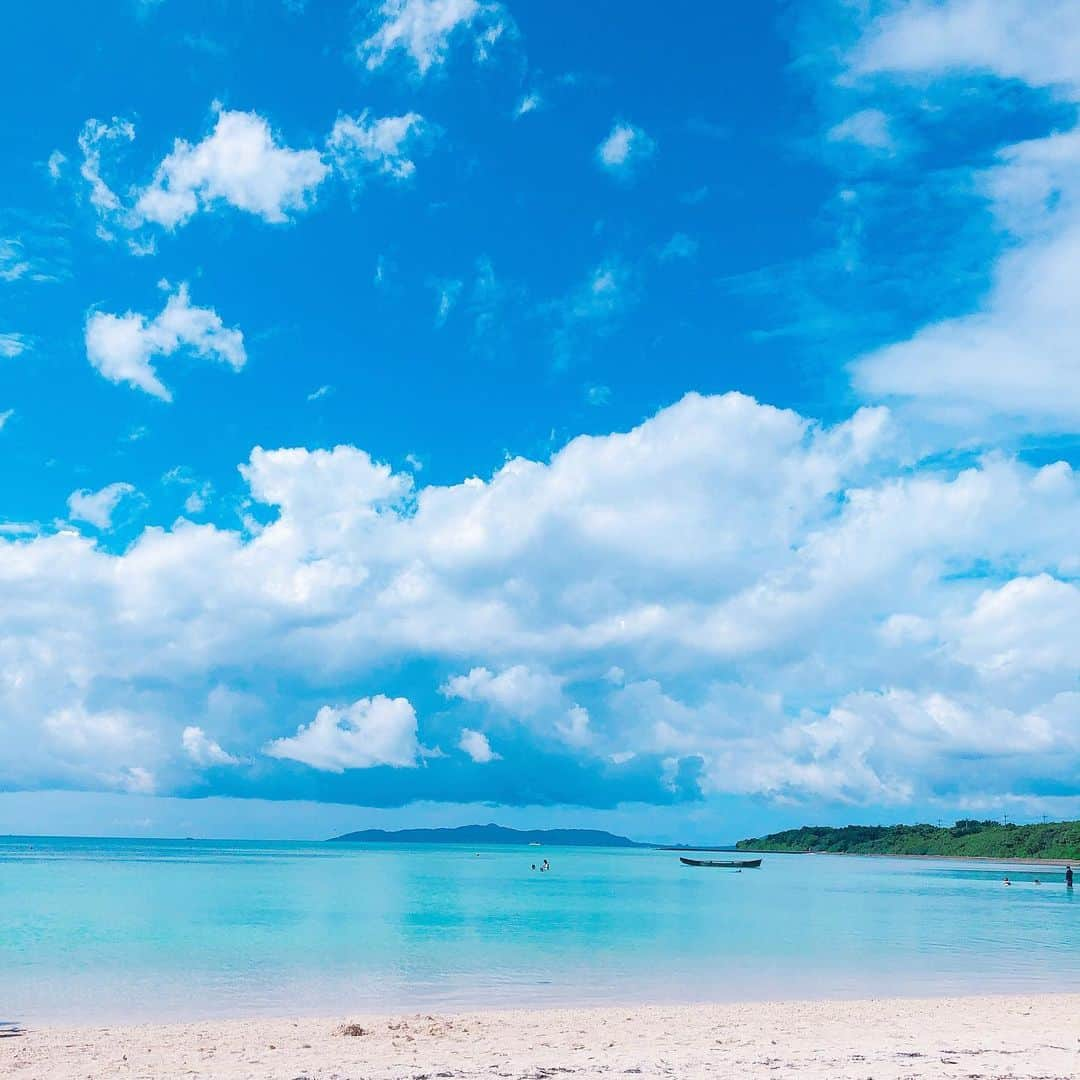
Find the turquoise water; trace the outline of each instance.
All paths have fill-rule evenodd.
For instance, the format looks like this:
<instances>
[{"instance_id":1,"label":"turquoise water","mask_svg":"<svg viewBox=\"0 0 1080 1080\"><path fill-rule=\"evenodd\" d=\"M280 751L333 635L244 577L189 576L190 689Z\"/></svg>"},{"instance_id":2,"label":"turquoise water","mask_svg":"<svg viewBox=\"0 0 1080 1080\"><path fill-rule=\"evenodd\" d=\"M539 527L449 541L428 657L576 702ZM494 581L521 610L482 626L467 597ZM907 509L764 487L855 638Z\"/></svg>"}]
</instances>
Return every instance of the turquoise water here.
<instances>
[{"instance_id":1,"label":"turquoise water","mask_svg":"<svg viewBox=\"0 0 1080 1080\"><path fill-rule=\"evenodd\" d=\"M1003 888L1001 866L969 867L933 861L766 855L761 870L738 872L684 868L673 853L615 849L367 847L293 843L0 839L0 1021L82 1022L504 1005L970 993L1074 989L1080 978L1080 898L1065 891L1058 869L1011 871L1015 886ZM528 865L548 857L550 874L533 873Z\"/></svg>"}]
</instances>

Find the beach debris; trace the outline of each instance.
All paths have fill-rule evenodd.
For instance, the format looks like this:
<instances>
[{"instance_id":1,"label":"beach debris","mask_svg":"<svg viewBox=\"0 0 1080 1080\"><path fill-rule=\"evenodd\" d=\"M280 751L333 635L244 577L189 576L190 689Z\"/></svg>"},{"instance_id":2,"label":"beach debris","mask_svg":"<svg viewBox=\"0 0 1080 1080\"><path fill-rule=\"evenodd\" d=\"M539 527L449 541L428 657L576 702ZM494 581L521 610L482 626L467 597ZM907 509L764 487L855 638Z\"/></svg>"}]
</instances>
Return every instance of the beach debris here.
<instances>
[{"instance_id":1,"label":"beach debris","mask_svg":"<svg viewBox=\"0 0 1080 1080\"><path fill-rule=\"evenodd\" d=\"M25 1034L25 1029L16 1024L12 1023L0 1022L0 1038L9 1038L21 1036Z\"/></svg>"},{"instance_id":2,"label":"beach debris","mask_svg":"<svg viewBox=\"0 0 1080 1080\"><path fill-rule=\"evenodd\" d=\"M371 1034L370 1029L367 1029L357 1023L348 1023L341 1026L338 1032L340 1035L353 1037L364 1036Z\"/></svg>"}]
</instances>

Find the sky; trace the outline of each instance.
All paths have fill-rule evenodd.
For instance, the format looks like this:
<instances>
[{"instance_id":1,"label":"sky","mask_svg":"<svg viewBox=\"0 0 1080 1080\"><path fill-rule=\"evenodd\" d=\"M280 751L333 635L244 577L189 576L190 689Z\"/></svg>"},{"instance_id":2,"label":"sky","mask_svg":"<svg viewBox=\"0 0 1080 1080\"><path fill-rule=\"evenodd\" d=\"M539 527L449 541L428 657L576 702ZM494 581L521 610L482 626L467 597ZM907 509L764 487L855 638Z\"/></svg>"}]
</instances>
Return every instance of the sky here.
<instances>
[{"instance_id":1,"label":"sky","mask_svg":"<svg viewBox=\"0 0 1080 1080\"><path fill-rule=\"evenodd\" d=\"M0 124L0 833L318 837L349 829L494 821L524 827L587 825L654 840L725 841L800 824L1080 816L1080 9L1068 0L815 0L811 3L461 0L119 0L87 6L44 0L6 13Z\"/></svg>"}]
</instances>

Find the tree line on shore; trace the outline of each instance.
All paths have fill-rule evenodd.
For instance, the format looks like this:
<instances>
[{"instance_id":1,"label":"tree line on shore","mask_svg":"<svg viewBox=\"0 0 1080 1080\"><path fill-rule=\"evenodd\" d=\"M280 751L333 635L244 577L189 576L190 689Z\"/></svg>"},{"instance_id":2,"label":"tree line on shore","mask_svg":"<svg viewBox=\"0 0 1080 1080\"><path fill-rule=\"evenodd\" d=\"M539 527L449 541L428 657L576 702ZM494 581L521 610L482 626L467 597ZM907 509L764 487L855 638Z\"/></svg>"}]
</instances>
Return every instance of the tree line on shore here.
<instances>
[{"instance_id":1,"label":"tree line on shore","mask_svg":"<svg viewBox=\"0 0 1080 1080\"><path fill-rule=\"evenodd\" d=\"M950 827L921 824L884 826L804 827L738 841L736 849L769 852L822 852L866 854L963 856L989 858L1036 858L1080 861L1080 821L1020 825L989 820L961 819Z\"/></svg>"}]
</instances>

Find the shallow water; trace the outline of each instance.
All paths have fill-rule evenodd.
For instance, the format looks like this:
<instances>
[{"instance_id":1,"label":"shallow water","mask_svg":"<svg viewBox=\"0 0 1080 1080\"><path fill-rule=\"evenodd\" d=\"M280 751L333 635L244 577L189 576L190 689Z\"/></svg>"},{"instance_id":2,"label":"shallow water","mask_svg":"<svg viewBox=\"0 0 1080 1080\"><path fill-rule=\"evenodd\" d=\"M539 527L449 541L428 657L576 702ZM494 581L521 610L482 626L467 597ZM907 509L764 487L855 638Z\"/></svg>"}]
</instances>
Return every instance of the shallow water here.
<instances>
[{"instance_id":1,"label":"shallow water","mask_svg":"<svg viewBox=\"0 0 1080 1080\"><path fill-rule=\"evenodd\" d=\"M647 850L360 846L305 843L48 839L0 839L0 1018L23 1023L104 1021L456 1007L884 995L930 995L1074 989L1080 977L1080 897L1064 890L1059 869L1011 868L1012 888L1002 887L1003 867L907 859L766 855L761 869L741 872L684 868L674 853ZM545 856L553 863L548 875L528 869Z\"/></svg>"}]
</instances>

